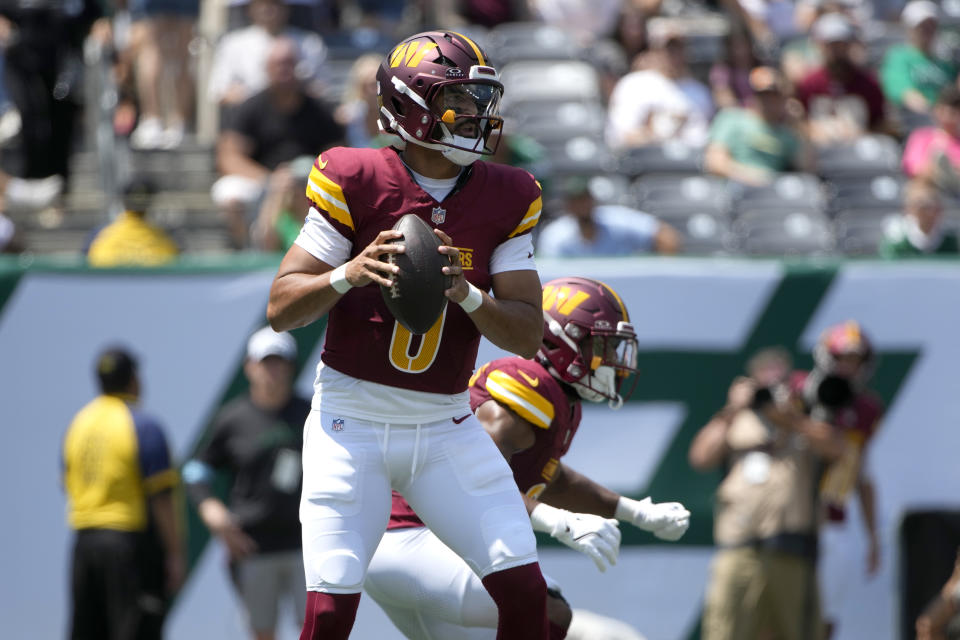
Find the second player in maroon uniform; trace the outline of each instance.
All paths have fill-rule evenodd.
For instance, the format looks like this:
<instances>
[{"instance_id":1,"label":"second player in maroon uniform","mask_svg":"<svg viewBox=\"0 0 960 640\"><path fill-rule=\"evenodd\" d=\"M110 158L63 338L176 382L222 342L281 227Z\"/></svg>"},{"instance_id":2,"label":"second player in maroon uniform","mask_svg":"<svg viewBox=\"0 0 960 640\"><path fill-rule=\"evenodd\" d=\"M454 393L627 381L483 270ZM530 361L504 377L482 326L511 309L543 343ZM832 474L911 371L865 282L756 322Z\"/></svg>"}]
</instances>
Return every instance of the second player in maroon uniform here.
<instances>
[{"instance_id":1,"label":"second player in maroon uniform","mask_svg":"<svg viewBox=\"0 0 960 640\"><path fill-rule=\"evenodd\" d=\"M381 126L396 137L393 146L383 150L339 148L324 152L316 161L306 188L312 205L300 235L285 256L271 288L267 317L279 331L313 322L329 311L329 321L303 444L303 487L300 505L307 598L302 640L343 640L351 632L366 569L389 519L391 488L400 491L449 548L471 564L497 606L498 639L541 640L547 637L546 586L537 562L535 537L507 465L470 410L467 388L481 335L513 354L533 356L542 334L541 291L530 236L540 216L540 189L530 173L475 161L494 151L492 133L503 125L498 110L503 88L485 53L470 38L447 30L416 34L400 43L382 63L377 76ZM427 334L415 337L392 318L376 285L390 286L396 267L379 259L385 254L402 252L393 223L410 212L432 225L453 265L442 269L453 281L445 293L450 303Z\"/></svg>"},{"instance_id":2,"label":"second player in maroon uniform","mask_svg":"<svg viewBox=\"0 0 960 640\"><path fill-rule=\"evenodd\" d=\"M628 522L663 539L677 540L689 526L689 512L678 503L653 504L648 498L640 502L620 496L561 463L581 422L581 401L608 402L617 409L630 392L620 387L635 372L636 338L624 303L609 286L582 277L553 280L543 287L544 341L535 360L502 358L483 365L470 380L471 407L510 465L518 488L523 493L534 527L592 558L601 571L616 561L620 540L617 520ZM395 493L388 531L374 555L364 587L408 638L468 640L492 637L497 614L493 601L485 594L472 568L441 544L400 495ZM549 599L552 638L563 638L570 621L571 611L554 584Z\"/></svg>"},{"instance_id":3,"label":"second player in maroon uniform","mask_svg":"<svg viewBox=\"0 0 960 640\"><path fill-rule=\"evenodd\" d=\"M828 327L822 334L814 350L814 369L809 372L795 372L790 381L791 389L796 397L801 399L811 416L830 424L842 435L847 445L842 456L826 468L821 485L820 498L825 511L825 521L820 533L820 551L818 565L825 619L829 636L841 614L850 584L859 569L851 560L861 555L862 539L853 532L847 517L847 503L852 493L857 495L866 535L866 574L871 577L879 568L881 552L877 523L875 485L866 464L868 445L878 429L884 410L882 400L866 386L874 370L874 350L869 339L858 322L849 321Z\"/></svg>"}]
</instances>

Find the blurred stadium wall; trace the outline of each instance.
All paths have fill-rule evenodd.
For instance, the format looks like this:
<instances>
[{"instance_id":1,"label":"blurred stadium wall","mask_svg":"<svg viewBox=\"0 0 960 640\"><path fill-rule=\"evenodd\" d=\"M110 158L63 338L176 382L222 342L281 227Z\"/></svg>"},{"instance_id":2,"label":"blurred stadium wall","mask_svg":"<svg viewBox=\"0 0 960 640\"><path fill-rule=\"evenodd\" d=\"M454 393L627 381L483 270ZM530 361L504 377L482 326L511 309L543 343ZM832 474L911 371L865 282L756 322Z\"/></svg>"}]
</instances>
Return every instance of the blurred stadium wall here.
<instances>
[{"instance_id":1,"label":"blurred stadium wall","mask_svg":"<svg viewBox=\"0 0 960 640\"><path fill-rule=\"evenodd\" d=\"M862 528L855 509L849 531L848 595L838 638L899 639L898 540L901 520L911 511L934 508L959 509L960 385L956 362L960 349L960 264L945 262L909 263L667 259L541 261L542 278L585 274L606 281L624 296L640 338L640 381L634 399L618 413L601 406L588 406L578 438L565 462L625 494L685 502L694 513L691 530L681 543L667 545L637 531L626 531L621 561L604 575L586 558L552 545L542 548L544 570L561 582L572 605L628 621L652 640L681 640L695 634L711 554L711 498L719 475L694 473L685 460L694 433L723 402L728 384L756 348L778 343L793 351L799 367L810 365L809 351L823 327L852 317L864 323L880 353L874 385L888 403L888 416L874 443L870 463L878 485L884 552L882 572L872 582L863 578ZM187 263L159 270L94 271L73 264L0 262L0 393L5 439L0 454L5 526L0 527L0 551L6 578L0 588L0 637L62 638L67 614L68 535L59 480L59 442L70 418L95 392L91 366L95 354L105 343L126 342L141 356L146 408L164 419L177 459L189 456L221 402L242 390L241 366L246 335L263 323L266 298L276 260L245 257L216 263ZM172 615L167 636L173 640L237 638L243 624L225 578L222 551L205 547L205 533L189 518L194 572ZM322 331L320 324L295 332L303 354L298 386L309 394ZM354 637L386 639L398 637L368 598L363 600ZM485 342L480 362L502 355ZM289 628L282 637L297 637Z\"/></svg>"}]
</instances>

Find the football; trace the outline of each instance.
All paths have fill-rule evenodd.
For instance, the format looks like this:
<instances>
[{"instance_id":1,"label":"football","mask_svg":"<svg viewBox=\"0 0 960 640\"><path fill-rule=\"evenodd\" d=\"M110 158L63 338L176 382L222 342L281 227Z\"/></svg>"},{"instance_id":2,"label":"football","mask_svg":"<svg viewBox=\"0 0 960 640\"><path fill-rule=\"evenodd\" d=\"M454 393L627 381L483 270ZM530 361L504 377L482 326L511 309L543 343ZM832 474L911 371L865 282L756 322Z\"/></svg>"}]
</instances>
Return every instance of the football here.
<instances>
[{"instance_id":1,"label":"football","mask_svg":"<svg viewBox=\"0 0 960 640\"><path fill-rule=\"evenodd\" d=\"M405 252L401 254L385 254L380 258L400 267L400 271L392 277L394 283L392 287L381 286L381 292L388 308L396 320L413 334L422 335L430 329L444 310L448 300L443 292L450 287L452 278L442 273L442 267L451 265L450 259L436 250L442 242L426 222L414 214L405 214L392 228L401 232L403 237L393 241L405 245Z\"/></svg>"}]
</instances>

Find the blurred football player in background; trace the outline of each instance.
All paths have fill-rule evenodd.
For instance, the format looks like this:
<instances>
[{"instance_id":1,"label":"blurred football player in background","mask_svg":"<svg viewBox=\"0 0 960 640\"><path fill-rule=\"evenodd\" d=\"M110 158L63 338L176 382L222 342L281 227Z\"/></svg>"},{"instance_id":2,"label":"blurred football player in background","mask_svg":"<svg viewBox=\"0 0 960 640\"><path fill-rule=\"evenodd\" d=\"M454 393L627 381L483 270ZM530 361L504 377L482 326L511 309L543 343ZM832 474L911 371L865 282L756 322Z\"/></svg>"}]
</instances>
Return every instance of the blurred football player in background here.
<instances>
[{"instance_id":1,"label":"blurred football player in background","mask_svg":"<svg viewBox=\"0 0 960 640\"><path fill-rule=\"evenodd\" d=\"M570 446L580 424L582 400L607 403L616 410L629 396L635 383L637 343L626 307L615 291L599 281L572 277L553 280L543 287L544 339L534 361L517 357L502 358L483 365L470 380L470 406L509 463L519 490L523 493L533 528L592 558L601 572L616 562L621 537L617 520L629 523L666 540L678 540L689 526L689 512L680 503L652 503L649 497L639 501L621 496L559 462ZM394 492L390 524L371 563L364 587L408 638L439 640L493 638L498 610L471 567L449 549L429 530L400 495ZM563 638L571 620L571 610L556 584L548 580L551 638Z\"/></svg>"},{"instance_id":2,"label":"blurred football player in background","mask_svg":"<svg viewBox=\"0 0 960 640\"><path fill-rule=\"evenodd\" d=\"M299 237L285 255L271 289L267 317L278 332L311 323L330 311L325 343L317 373L313 410L305 425L303 453L304 478L300 514L308 598L302 639L341 640L352 630L366 569L389 520L391 488L400 491L431 529L476 572L499 609L497 639L536 640L548 638L546 586L537 561L535 536L508 465L471 410L468 388L481 335L508 352L532 358L540 346L542 334L541 290L530 237L541 213L541 190L529 172L476 160L493 153L489 135L503 124L498 112L503 87L486 54L470 38L448 31L415 34L396 46L377 72L381 127L396 136L394 146L381 149L330 149L317 158L307 184L312 206ZM444 293L451 302L425 336L415 336L391 317L377 285L391 286L397 266L378 260L383 254L404 252L393 224L410 212L433 225L452 266L442 267L453 283Z\"/></svg>"},{"instance_id":3,"label":"blurred football player in background","mask_svg":"<svg viewBox=\"0 0 960 640\"><path fill-rule=\"evenodd\" d=\"M828 327L822 334L814 350L814 367L812 371L794 373L791 382L792 392L803 399L805 410L811 418L831 424L847 443L842 457L826 468L821 485L820 498L826 512L824 525L821 529L819 566L824 616L828 636L832 631L843 605L846 592L857 570L849 564L857 554L853 550L857 545L848 524L846 504L851 493L856 491L867 535L866 574L872 577L880 566L880 543L877 530L875 485L865 464L867 446L876 432L883 413L882 403L878 396L866 388L875 368L875 356L870 340L857 322L850 321Z\"/></svg>"}]
</instances>

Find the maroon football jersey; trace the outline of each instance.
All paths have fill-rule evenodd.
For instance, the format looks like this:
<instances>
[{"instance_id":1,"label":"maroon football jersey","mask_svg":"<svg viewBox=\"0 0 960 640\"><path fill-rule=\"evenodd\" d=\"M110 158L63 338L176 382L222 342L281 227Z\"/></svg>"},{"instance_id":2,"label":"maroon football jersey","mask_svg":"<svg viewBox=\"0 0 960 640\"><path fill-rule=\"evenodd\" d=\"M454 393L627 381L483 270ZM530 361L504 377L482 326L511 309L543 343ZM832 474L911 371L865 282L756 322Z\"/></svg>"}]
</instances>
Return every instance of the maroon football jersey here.
<instances>
[{"instance_id":1,"label":"maroon football jersey","mask_svg":"<svg viewBox=\"0 0 960 640\"><path fill-rule=\"evenodd\" d=\"M471 409L475 410L488 400L495 400L532 424L535 429L535 442L531 447L512 456L510 465L519 489L533 498L537 498L546 486L552 481L562 457L567 452L581 420L581 402L579 398L568 395L558 381L541 365L533 361L517 357L497 359L482 366L470 380ZM392 512L388 529L418 526L422 524L405 500L394 491Z\"/></svg>"},{"instance_id":2,"label":"maroon football jersey","mask_svg":"<svg viewBox=\"0 0 960 640\"><path fill-rule=\"evenodd\" d=\"M831 420L831 424L840 431L849 445L848 454L833 463L826 470L821 489L821 497L826 509L826 517L832 521L843 521L845 517L845 500L850 491L855 487L866 446L875 433L883 413L883 403L873 392L865 391L857 394L848 406L836 411ZM798 395L802 395L809 372L799 371L792 374L790 382L791 390Z\"/></svg>"},{"instance_id":3,"label":"maroon football jersey","mask_svg":"<svg viewBox=\"0 0 960 640\"><path fill-rule=\"evenodd\" d=\"M509 238L532 232L539 218L541 207L540 187L528 172L508 166L476 162L464 173L453 192L439 203L418 186L394 149L335 148L322 153L315 162L307 185L307 195L324 218L352 243L351 258L357 255L383 230L390 229L405 214L414 213L430 225L447 233L461 252L461 260L467 280L484 291L491 289L490 260L494 249ZM449 394L464 392L475 364L480 334L466 312L452 303L430 331L417 337L397 323L384 304L378 284L371 284L349 290L331 309L322 360L336 370L359 379L412 390Z\"/></svg>"}]
</instances>

